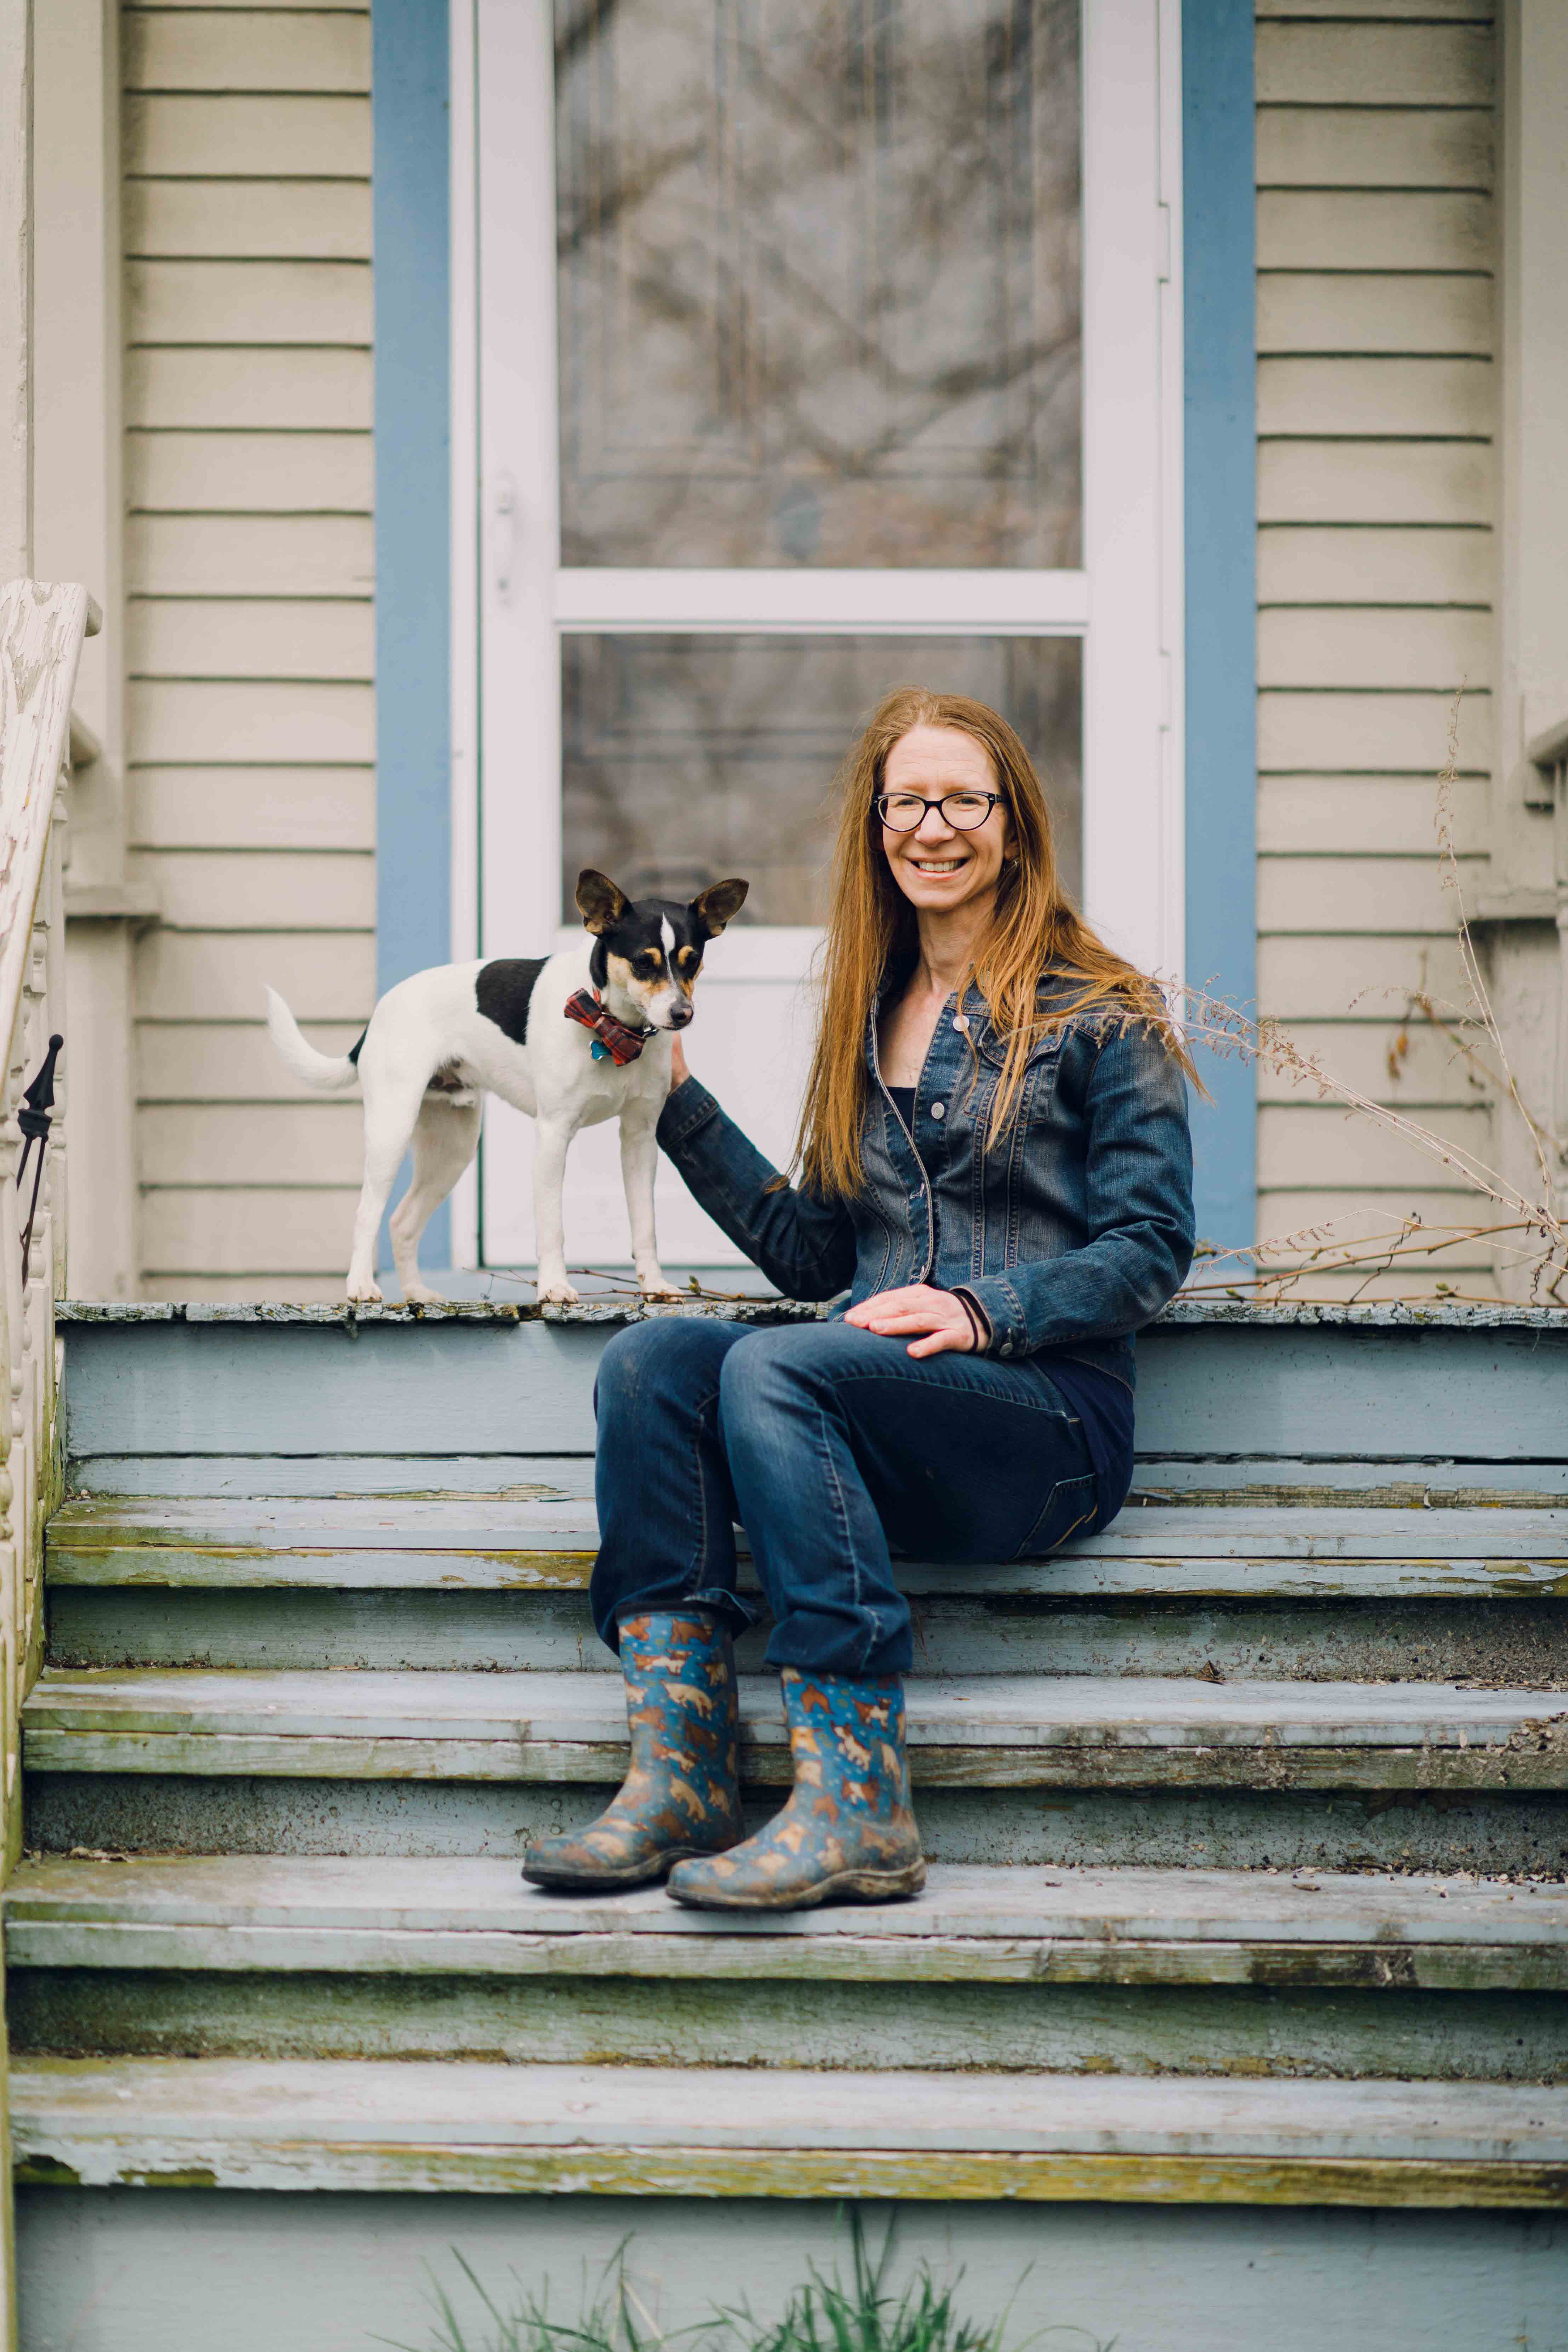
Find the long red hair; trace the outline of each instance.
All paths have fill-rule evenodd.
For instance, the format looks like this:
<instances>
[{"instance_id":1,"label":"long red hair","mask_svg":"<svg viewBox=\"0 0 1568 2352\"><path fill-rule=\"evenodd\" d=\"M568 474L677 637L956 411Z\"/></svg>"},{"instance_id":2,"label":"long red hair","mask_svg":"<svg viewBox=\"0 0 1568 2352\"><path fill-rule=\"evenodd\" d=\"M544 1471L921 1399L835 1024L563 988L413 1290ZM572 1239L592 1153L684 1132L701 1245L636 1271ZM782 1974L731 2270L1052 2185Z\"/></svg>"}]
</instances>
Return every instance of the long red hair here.
<instances>
[{"instance_id":1,"label":"long red hair","mask_svg":"<svg viewBox=\"0 0 1568 2352\"><path fill-rule=\"evenodd\" d=\"M917 726L958 730L984 748L1010 818L1009 856L997 885L994 920L979 943L963 985L977 984L1006 1053L984 1148L993 1150L1009 1127L1031 1051L1050 1028L1088 1009L1102 1007L1156 1030L1190 1077L1196 1077L1158 986L1103 942L1079 914L1059 877L1047 805L1037 772L1017 734L998 713L974 699L906 686L887 694L841 767L837 782L839 808L827 928L819 967L821 1013L798 1135L796 1160L811 1188L826 1195L854 1195L864 1182L859 1139L870 1084L864 1054L868 1022L889 970L919 951L916 914L889 869L873 802L884 788L887 760L895 743ZM1038 982L1047 970L1079 986L1046 1012L1038 1003Z\"/></svg>"}]
</instances>

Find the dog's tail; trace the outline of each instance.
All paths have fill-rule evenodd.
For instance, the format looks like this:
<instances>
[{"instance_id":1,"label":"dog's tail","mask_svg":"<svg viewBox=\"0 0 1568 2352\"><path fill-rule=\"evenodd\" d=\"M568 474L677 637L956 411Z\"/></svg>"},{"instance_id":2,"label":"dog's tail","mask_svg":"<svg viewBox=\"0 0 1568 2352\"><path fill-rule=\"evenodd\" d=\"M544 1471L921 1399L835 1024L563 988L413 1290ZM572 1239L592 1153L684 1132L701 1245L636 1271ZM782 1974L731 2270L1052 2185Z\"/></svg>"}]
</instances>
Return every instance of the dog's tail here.
<instances>
[{"instance_id":1,"label":"dog's tail","mask_svg":"<svg viewBox=\"0 0 1568 2352\"><path fill-rule=\"evenodd\" d=\"M359 1052L364 1041L364 1032L348 1054L334 1057L321 1054L307 1042L282 997L269 986L266 989L268 1031L275 1047L292 1075L308 1087L321 1091L341 1090L356 1082Z\"/></svg>"}]
</instances>

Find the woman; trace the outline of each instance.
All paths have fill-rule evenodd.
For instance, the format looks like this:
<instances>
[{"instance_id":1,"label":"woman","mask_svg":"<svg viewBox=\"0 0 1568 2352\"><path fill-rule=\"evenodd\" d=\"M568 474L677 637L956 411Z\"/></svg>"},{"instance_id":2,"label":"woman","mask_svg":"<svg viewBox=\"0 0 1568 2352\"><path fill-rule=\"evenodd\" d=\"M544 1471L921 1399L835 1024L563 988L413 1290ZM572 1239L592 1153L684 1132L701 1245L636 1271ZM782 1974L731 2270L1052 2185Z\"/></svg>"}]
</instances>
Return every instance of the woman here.
<instances>
[{"instance_id":1,"label":"woman","mask_svg":"<svg viewBox=\"0 0 1568 2352\"><path fill-rule=\"evenodd\" d=\"M910 1618L889 1555L978 1561L1036 1557L1113 1518L1131 1482L1134 1334L1178 1289L1192 1258L1191 1158L1182 1050L1157 990L1094 936L1059 887L1042 787L1021 741L998 715L971 699L902 688L885 698L847 765L826 956L824 1009L801 1122L800 1185L789 1188L687 1071L679 1042L658 1139L702 1206L784 1294L812 1300L851 1292L847 1312L826 1322L767 1328L689 1318L628 1326L605 1349L596 1394L601 1545L591 1585L597 1630L624 1664L632 1745L631 1773L608 1811L588 1828L531 1844L523 1874L542 1885L607 1889L664 1877L682 1904L765 1910L918 1893L925 1872L910 1800L901 1676L911 1663ZM732 1636L759 1613L737 1591L733 1521L743 1523L774 1623L766 1658L781 1670L795 1786L783 1811L742 1843Z\"/></svg>"}]
</instances>

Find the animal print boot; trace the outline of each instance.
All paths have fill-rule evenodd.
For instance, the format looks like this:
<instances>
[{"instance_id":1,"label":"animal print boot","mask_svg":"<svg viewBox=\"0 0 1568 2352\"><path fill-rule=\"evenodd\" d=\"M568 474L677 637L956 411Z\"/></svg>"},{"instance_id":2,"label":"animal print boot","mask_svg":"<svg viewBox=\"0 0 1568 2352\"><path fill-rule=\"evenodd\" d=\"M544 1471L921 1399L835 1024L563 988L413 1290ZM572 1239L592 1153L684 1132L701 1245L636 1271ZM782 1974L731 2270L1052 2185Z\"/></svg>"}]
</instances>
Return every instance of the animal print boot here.
<instances>
[{"instance_id":1,"label":"animal print boot","mask_svg":"<svg viewBox=\"0 0 1568 2352\"><path fill-rule=\"evenodd\" d=\"M668 1891L675 1900L689 1906L755 1910L793 1909L840 1899L879 1900L916 1895L924 1884L925 1868L910 1802L902 1687L898 1676L857 1679L809 1675L786 1665L782 1679L795 1779L788 1803L754 1836L731 1852L681 1864L670 1876Z\"/></svg>"},{"instance_id":2,"label":"animal print boot","mask_svg":"<svg viewBox=\"0 0 1568 2352\"><path fill-rule=\"evenodd\" d=\"M522 1868L523 1878L542 1886L586 1890L626 1887L661 1878L681 1858L715 1854L739 1843L743 1833L739 1789L738 1695L731 1634L704 1613L630 1616L620 1622L620 1655L625 1678L631 1754L627 1778L607 1810L584 1829L530 1843Z\"/></svg>"}]
</instances>

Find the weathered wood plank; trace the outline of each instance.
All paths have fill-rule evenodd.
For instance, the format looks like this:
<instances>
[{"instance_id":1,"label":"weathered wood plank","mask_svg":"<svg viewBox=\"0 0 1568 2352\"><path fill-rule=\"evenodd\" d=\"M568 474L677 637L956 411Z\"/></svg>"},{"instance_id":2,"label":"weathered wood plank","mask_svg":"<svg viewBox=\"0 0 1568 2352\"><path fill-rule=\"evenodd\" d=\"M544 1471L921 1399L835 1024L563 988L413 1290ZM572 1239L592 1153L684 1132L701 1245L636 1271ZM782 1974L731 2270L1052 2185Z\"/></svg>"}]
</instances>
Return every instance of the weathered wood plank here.
<instances>
[{"instance_id":1,"label":"weathered wood plank","mask_svg":"<svg viewBox=\"0 0 1568 2352\"><path fill-rule=\"evenodd\" d=\"M374 615L371 600L238 599L209 602L138 597L131 601L127 614L127 656L130 675L139 677L370 681L374 675ZM199 847L207 845L187 839L168 845Z\"/></svg>"},{"instance_id":2,"label":"weathered wood plank","mask_svg":"<svg viewBox=\"0 0 1568 2352\"><path fill-rule=\"evenodd\" d=\"M127 93L121 110L122 167L127 176L369 179L372 163L371 109L368 96L162 94Z\"/></svg>"},{"instance_id":3,"label":"weathered wood plank","mask_svg":"<svg viewBox=\"0 0 1568 2352\"><path fill-rule=\"evenodd\" d=\"M1453 1044L1444 1034L1417 1020L1403 1033L1408 1049L1391 1062L1397 1035L1384 1034L1377 1024L1344 1022L1292 1024L1292 1037L1304 1055L1317 1057L1337 1078L1364 1094L1405 1108L1455 1102L1474 1103L1478 1094ZM1292 1082L1288 1073L1259 1072L1259 1101L1316 1099L1314 1087Z\"/></svg>"},{"instance_id":4,"label":"weathered wood plank","mask_svg":"<svg viewBox=\"0 0 1568 2352\"><path fill-rule=\"evenodd\" d=\"M1342 21L1319 24L1266 21L1258 25L1256 81L1258 102L1346 106L1478 107L1490 104L1493 94L1497 42L1489 24L1358 23Z\"/></svg>"},{"instance_id":5,"label":"weathered wood plank","mask_svg":"<svg viewBox=\"0 0 1568 2352\"><path fill-rule=\"evenodd\" d=\"M374 690L369 684L335 681L232 681L199 680L132 680L127 696L129 721L139 755L150 763L300 761L320 765L369 761L374 758Z\"/></svg>"},{"instance_id":6,"label":"weathered wood plank","mask_svg":"<svg viewBox=\"0 0 1568 2352\"><path fill-rule=\"evenodd\" d=\"M1257 173L1260 187L1453 189L1490 192L1495 177L1495 120L1489 109L1451 110L1300 106L1285 103L1259 107L1257 124Z\"/></svg>"},{"instance_id":7,"label":"weathered wood plank","mask_svg":"<svg viewBox=\"0 0 1568 2352\"><path fill-rule=\"evenodd\" d=\"M1568 2094L1554 2089L1465 2084L1194 2082L1124 2077L775 2073L740 2120L716 2099L710 2071L425 2063L29 2059L13 2072L17 2179L103 2186L445 2187L696 2193L1065 2196L1331 2200L1568 2202Z\"/></svg>"},{"instance_id":8,"label":"weathered wood plank","mask_svg":"<svg viewBox=\"0 0 1568 2352\"><path fill-rule=\"evenodd\" d=\"M550 1454L592 1451L591 1387L605 1332L591 1325L537 1321L479 1327L396 1321L363 1324L351 1339L344 1325L75 1326L68 1336L72 1453L359 1454L374 1429L379 1451L516 1454L521 1438L515 1398L527 1397L529 1449ZM1145 1454L1280 1457L1299 1451L1302 1430L1312 1429L1314 1455L1386 1461L1396 1449L1423 1459L1560 1461L1564 1340L1526 1330L1296 1328L1206 1322L1194 1328L1163 1324L1140 1337L1139 1432ZM286 954L297 1010L307 1018L363 1017L370 989L356 1006L318 1001L318 990L295 984L311 934L287 942L234 938L212 965L212 995L242 952L276 946ZM1290 955L1321 978L1321 956L1302 940L1268 940L1262 961L1267 1004L1300 1014L1309 1004L1281 1002ZM1381 975L1374 961L1402 942L1347 942L1335 953L1341 1003ZM210 1000L184 1006L210 1019L226 1008ZM1434 957L1427 984L1443 990L1447 978Z\"/></svg>"},{"instance_id":9,"label":"weathered wood plank","mask_svg":"<svg viewBox=\"0 0 1568 2352\"><path fill-rule=\"evenodd\" d=\"M323 515L238 517L157 515L128 517L126 530L127 581L132 591L170 595L210 594L361 597L374 592L374 526L368 517Z\"/></svg>"},{"instance_id":10,"label":"weathered wood plank","mask_svg":"<svg viewBox=\"0 0 1568 2352\"><path fill-rule=\"evenodd\" d=\"M1260 273L1258 282L1258 334L1259 352L1342 353L1490 354L1494 348L1496 290L1491 276L1308 270Z\"/></svg>"},{"instance_id":11,"label":"weathered wood plank","mask_svg":"<svg viewBox=\"0 0 1568 2352\"><path fill-rule=\"evenodd\" d=\"M270 430L370 431L373 421L373 359L368 350L281 347L132 348L125 355L125 422L130 425L203 429L253 428Z\"/></svg>"},{"instance_id":12,"label":"weathered wood plank","mask_svg":"<svg viewBox=\"0 0 1568 2352\"><path fill-rule=\"evenodd\" d=\"M313 345L369 347L373 338L373 284L368 265L349 262L195 259L131 259L125 268L126 338L130 345Z\"/></svg>"},{"instance_id":13,"label":"weathered wood plank","mask_svg":"<svg viewBox=\"0 0 1568 2352\"><path fill-rule=\"evenodd\" d=\"M1568 1890L1554 1884L1487 1885L1471 1878L1142 1869L1059 1871L935 1864L920 1903L782 1915L685 1913L655 1886L608 1898L543 1895L522 1883L510 1862L471 1858L222 1857L25 1861L5 1897L6 1951L11 1967L174 1967L236 1971L256 1967L470 1973L871 1978L889 1981L1173 1981L1184 1966L1194 1980L1234 1981L1239 1955L1278 1956L1277 1979L1316 1953L1340 1976L1361 1958L1361 1981L1373 1984L1451 1981L1473 1955L1469 1983L1568 1979Z\"/></svg>"},{"instance_id":14,"label":"weathered wood plank","mask_svg":"<svg viewBox=\"0 0 1568 2352\"><path fill-rule=\"evenodd\" d=\"M371 257L371 205L369 184L351 181L132 180L126 182L122 204L124 250L129 257L346 260L368 262Z\"/></svg>"},{"instance_id":15,"label":"weathered wood plank","mask_svg":"<svg viewBox=\"0 0 1568 2352\"><path fill-rule=\"evenodd\" d=\"M1464 1001L1464 985L1458 949L1443 942L1372 936L1343 938L1330 960L1309 937L1263 935L1258 945L1259 1002L1268 1013L1288 1020L1342 1018L1352 1012L1365 1023L1384 1024L1392 1043L1412 992L1424 988L1440 999L1458 1003Z\"/></svg>"},{"instance_id":16,"label":"weathered wood plank","mask_svg":"<svg viewBox=\"0 0 1568 2352\"><path fill-rule=\"evenodd\" d=\"M242 766L160 768L144 766L133 772L133 833L138 847L346 851L374 851L375 810L374 769L367 764L330 768Z\"/></svg>"},{"instance_id":17,"label":"weathered wood plank","mask_svg":"<svg viewBox=\"0 0 1568 2352\"><path fill-rule=\"evenodd\" d=\"M1461 1789L1568 1787L1568 1706L1548 1692L1473 1690L1441 1685L1231 1684L1217 1689L1185 1679L985 1675L909 1685L911 1775L921 1786L1147 1786ZM32 1771L264 1774L318 1779L601 1781L620 1777L626 1754L624 1697L606 1676L566 1674L355 1674L53 1670L42 1676L25 1706L24 1759ZM788 1751L775 1685L742 1676L742 1770L753 1781L788 1781Z\"/></svg>"}]
</instances>

